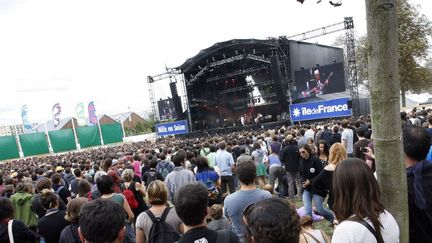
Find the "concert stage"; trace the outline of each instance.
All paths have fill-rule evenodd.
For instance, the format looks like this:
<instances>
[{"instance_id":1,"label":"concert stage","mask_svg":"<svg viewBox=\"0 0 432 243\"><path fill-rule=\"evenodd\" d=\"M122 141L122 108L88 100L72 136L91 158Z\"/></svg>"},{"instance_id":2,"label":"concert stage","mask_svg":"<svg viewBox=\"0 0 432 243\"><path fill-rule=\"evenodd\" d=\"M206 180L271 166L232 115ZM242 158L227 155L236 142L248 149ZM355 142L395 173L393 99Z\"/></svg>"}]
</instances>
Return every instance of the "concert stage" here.
<instances>
[{"instance_id":1,"label":"concert stage","mask_svg":"<svg viewBox=\"0 0 432 243\"><path fill-rule=\"evenodd\" d=\"M343 50L339 48L289 40L285 38L264 40L250 39L238 39L217 43L210 47L201 51L196 55L177 68L184 75L184 79L189 107L189 118L192 131L211 130L227 127L236 129L244 124L256 123L257 118L263 123L276 122L286 120L290 103L305 102L325 92L345 92L345 83L343 65ZM308 72L316 72L320 67L322 79L327 79L319 94L315 91L319 82ZM301 92L307 88L307 95Z\"/></svg>"}]
</instances>

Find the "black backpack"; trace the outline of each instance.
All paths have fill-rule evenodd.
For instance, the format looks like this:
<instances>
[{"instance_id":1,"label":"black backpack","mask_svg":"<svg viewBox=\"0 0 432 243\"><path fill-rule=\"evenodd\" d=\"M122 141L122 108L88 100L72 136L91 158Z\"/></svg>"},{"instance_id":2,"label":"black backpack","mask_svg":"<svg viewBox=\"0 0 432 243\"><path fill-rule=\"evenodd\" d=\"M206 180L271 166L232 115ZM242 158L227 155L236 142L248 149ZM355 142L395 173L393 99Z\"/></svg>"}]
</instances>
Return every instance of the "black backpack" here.
<instances>
[{"instance_id":1,"label":"black backpack","mask_svg":"<svg viewBox=\"0 0 432 243\"><path fill-rule=\"evenodd\" d=\"M149 210L146 210L145 213L149 216L153 223L150 229L148 240L147 242L150 243L172 243L177 241L180 239L180 235L174 230L172 226L165 222L165 220L171 208L167 207L164 211L160 218L156 218L153 213Z\"/></svg>"}]
</instances>

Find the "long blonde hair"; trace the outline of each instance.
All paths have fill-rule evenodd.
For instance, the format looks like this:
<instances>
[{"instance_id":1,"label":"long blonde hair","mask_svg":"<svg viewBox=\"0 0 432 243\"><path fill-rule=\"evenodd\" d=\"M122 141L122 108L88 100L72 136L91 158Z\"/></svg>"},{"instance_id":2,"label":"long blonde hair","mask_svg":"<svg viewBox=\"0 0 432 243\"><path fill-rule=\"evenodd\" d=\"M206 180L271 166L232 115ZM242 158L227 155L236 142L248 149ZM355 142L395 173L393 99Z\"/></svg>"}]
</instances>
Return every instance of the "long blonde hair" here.
<instances>
[{"instance_id":1,"label":"long blonde hair","mask_svg":"<svg viewBox=\"0 0 432 243\"><path fill-rule=\"evenodd\" d=\"M347 151L344 146L340 143L336 143L332 145L329 152L329 164L337 165L342 161L346 159L347 159Z\"/></svg>"}]
</instances>

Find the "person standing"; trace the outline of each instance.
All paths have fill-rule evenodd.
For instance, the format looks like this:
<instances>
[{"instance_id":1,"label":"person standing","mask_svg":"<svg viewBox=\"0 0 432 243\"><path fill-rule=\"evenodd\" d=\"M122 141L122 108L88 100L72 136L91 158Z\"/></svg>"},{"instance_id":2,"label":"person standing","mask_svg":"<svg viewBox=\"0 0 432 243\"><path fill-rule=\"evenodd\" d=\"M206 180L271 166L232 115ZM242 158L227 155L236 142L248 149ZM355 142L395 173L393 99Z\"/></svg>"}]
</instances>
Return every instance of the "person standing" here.
<instances>
[{"instance_id":1,"label":"person standing","mask_svg":"<svg viewBox=\"0 0 432 243\"><path fill-rule=\"evenodd\" d=\"M188 182L192 182L196 181L196 178L192 171L185 169L184 166L185 161L186 157L186 152L183 150L179 150L172 158L173 162L175 166L174 170L167 175L164 181L167 187L168 191L168 200L172 202L173 202L174 196L177 190L184 185L190 183Z\"/></svg>"},{"instance_id":2,"label":"person standing","mask_svg":"<svg viewBox=\"0 0 432 243\"><path fill-rule=\"evenodd\" d=\"M371 142L371 140L365 138L365 129L363 128L357 128L356 131L357 135L359 140L355 143L354 144L353 153L353 157L361 159L365 161L366 161L366 158L364 153L366 152L366 148Z\"/></svg>"},{"instance_id":3,"label":"person standing","mask_svg":"<svg viewBox=\"0 0 432 243\"><path fill-rule=\"evenodd\" d=\"M240 182L240 190L226 197L224 204L224 213L227 218L231 221L233 231L239 238L241 242L245 242L246 236L246 230L245 225L242 219L242 213L245 208L250 204L258 202L267 198L271 198L272 196L269 192L261 189L256 188L255 182L256 174L256 168L255 164L251 161L243 161L245 162L238 163L236 169L237 176Z\"/></svg>"},{"instance_id":4,"label":"person standing","mask_svg":"<svg viewBox=\"0 0 432 243\"><path fill-rule=\"evenodd\" d=\"M405 160L408 188L409 224L410 238L410 242L432 242L432 232L430 228L432 224L432 162L425 160L427 154L430 148L430 138L428 133L424 128L412 126L410 127L406 127L403 131L403 144L405 156Z\"/></svg>"},{"instance_id":5,"label":"person standing","mask_svg":"<svg viewBox=\"0 0 432 243\"><path fill-rule=\"evenodd\" d=\"M321 162L312 152L310 147L306 144L300 146L299 150L301 158L299 166L300 168L300 176L302 183L303 189L303 193L302 195L304 207L307 215L312 216L312 203L314 191L310 182L323 170L323 166Z\"/></svg>"},{"instance_id":6,"label":"person standing","mask_svg":"<svg viewBox=\"0 0 432 243\"><path fill-rule=\"evenodd\" d=\"M353 132L348 126L348 122L347 120L343 120L341 123L341 125L343 129L341 136L341 139L342 143L347 150L348 156L349 157L353 157L353 143L354 137Z\"/></svg>"},{"instance_id":7,"label":"person standing","mask_svg":"<svg viewBox=\"0 0 432 243\"><path fill-rule=\"evenodd\" d=\"M227 192L227 186L229 189L230 193L234 193L235 191L235 185L232 171L234 167L234 160L232 154L226 151L226 143L224 142L220 142L219 145L219 149L216 154L215 160L219 170L220 170L221 180L221 192L222 194Z\"/></svg>"},{"instance_id":8,"label":"person standing","mask_svg":"<svg viewBox=\"0 0 432 243\"><path fill-rule=\"evenodd\" d=\"M299 159L300 159L298 146L292 135L287 135L285 142L288 144L281 150L279 157L285 168L288 182L288 194L290 199L293 199L296 193L296 180L299 169Z\"/></svg>"}]
</instances>

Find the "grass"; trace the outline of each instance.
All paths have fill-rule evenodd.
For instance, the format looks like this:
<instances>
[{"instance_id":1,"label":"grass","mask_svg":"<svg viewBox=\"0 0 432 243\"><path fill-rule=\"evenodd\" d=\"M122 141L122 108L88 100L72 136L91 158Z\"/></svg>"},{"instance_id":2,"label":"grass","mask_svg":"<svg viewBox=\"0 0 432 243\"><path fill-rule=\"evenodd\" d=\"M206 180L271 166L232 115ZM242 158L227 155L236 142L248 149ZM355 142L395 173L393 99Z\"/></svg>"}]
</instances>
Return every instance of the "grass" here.
<instances>
[{"instance_id":1,"label":"grass","mask_svg":"<svg viewBox=\"0 0 432 243\"><path fill-rule=\"evenodd\" d=\"M323 219L323 220L315 222L314 221L314 225L315 229L319 229L326 233L329 237L331 237L333 233L334 229L331 227L330 226L330 222L326 221L328 220ZM294 198L296 199L289 201L295 204L297 208L303 207L303 203L301 198ZM325 203L326 205L326 202Z\"/></svg>"}]
</instances>

